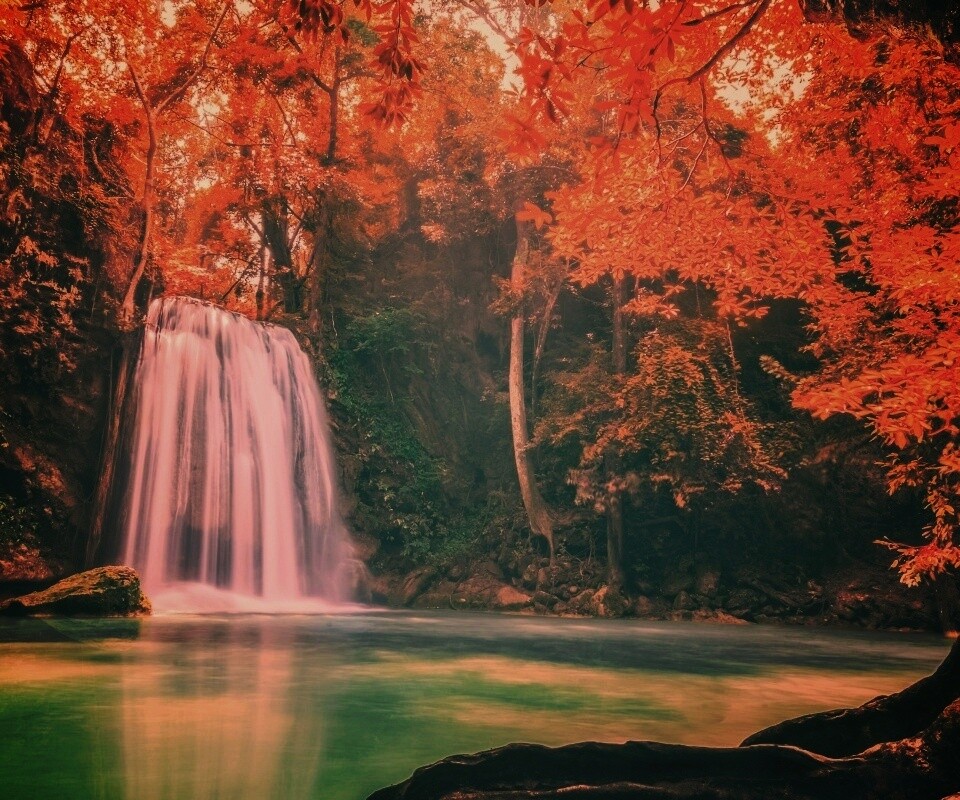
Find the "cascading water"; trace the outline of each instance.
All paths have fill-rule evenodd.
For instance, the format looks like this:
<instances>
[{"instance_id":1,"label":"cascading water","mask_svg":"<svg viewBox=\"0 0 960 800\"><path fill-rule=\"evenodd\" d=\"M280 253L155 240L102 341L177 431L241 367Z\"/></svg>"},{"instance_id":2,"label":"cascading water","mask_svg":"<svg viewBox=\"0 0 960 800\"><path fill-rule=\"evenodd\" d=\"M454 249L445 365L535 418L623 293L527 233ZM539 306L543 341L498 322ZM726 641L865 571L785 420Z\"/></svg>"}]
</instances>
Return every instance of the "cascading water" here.
<instances>
[{"instance_id":1,"label":"cascading water","mask_svg":"<svg viewBox=\"0 0 960 800\"><path fill-rule=\"evenodd\" d=\"M353 550L338 511L334 461L325 409L309 361L288 329L260 324L213 306L185 298L164 298L150 304L136 376L127 483L123 498L123 552L125 562L138 568L147 593L161 610L294 610L320 602L339 603L348 599Z\"/></svg>"}]
</instances>

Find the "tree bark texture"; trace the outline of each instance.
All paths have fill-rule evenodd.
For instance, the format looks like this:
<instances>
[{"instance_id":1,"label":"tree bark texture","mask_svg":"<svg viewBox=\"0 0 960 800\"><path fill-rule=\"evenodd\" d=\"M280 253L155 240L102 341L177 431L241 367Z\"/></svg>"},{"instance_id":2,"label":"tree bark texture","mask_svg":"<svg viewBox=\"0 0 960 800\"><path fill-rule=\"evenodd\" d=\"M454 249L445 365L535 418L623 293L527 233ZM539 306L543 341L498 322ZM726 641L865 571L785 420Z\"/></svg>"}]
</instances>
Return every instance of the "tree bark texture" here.
<instances>
[{"instance_id":1,"label":"tree bark texture","mask_svg":"<svg viewBox=\"0 0 960 800\"><path fill-rule=\"evenodd\" d=\"M624 526L622 493L619 488L613 487L608 490L609 494L607 509L607 583L613 588L621 590L624 580ZM624 375L626 368L626 340L623 310L623 277L614 277L611 292L612 316L612 364L614 373L618 376ZM621 469L621 459L613 449L608 449L604 457L604 467L608 483L617 479Z\"/></svg>"},{"instance_id":2,"label":"tree bark texture","mask_svg":"<svg viewBox=\"0 0 960 800\"><path fill-rule=\"evenodd\" d=\"M511 319L510 353L508 382L512 436L517 474L521 495L531 529L536 534L545 538L549 547L551 563L554 559L555 551L553 521L537 485L530 456L530 445L527 425L524 372L524 316L522 310L518 310ZM514 287L518 289L522 285L525 267L529 258L529 241L525 223L517 223L517 250L512 264L511 279Z\"/></svg>"},{"instance_id":3,"label":"tree bark texture","mask_svg":"<svg viewBox=\"0 0 960 800\"><path fill-rule=\"evenodd\" d=\"M149 259L155 210L155 176L157 144L155 112L146 95L132 67L129 68L145 114L148 139L148 145L145 158L145 175L141 202L144 214L143 227L135 267L127 285L121 306L120 319L123 326L129 326L134 316L136 291L145 272Z\"/></svg>"}]
</instances>

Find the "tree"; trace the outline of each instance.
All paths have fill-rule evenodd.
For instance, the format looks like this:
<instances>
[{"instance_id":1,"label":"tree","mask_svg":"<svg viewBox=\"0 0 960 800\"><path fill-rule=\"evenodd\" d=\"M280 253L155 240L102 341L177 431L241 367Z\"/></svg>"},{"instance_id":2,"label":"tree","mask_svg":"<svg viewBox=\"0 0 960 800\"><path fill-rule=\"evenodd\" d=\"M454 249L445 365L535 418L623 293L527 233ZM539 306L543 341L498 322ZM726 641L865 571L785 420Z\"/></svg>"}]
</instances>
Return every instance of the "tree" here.
<instances>
[{"instance_id":1,"label":"tree","mask_svg":"<svg viewBox=\"0 0 960 800\"><path fill-rule=\"evenodd\" d=\"M524 315L522 306L511 315L510 331L509 395L512 439L517 475L521 494L531 528L535 534L543 537L548 542L551 564L555 559L555 548L553 520L540 492L534 475L530 452L531 446L526 412L524 362ZM526 278L525 273L533 261L531 253L529 224L518 220L517 227L517 245L511 269L511 289L519 294Z\"/></svg>"}]
</instances>

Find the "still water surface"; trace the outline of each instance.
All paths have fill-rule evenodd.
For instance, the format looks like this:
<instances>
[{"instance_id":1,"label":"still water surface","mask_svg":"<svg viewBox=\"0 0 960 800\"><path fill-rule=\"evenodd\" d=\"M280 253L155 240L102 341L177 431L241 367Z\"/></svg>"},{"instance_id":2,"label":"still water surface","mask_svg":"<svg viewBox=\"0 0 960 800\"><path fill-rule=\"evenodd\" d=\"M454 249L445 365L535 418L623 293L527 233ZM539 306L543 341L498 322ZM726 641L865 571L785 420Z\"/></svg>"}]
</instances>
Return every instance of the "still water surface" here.
<instances>
[{"instance_id":1,"label":"still water surface","mask_svg":"<svg viewBox=\"0 0 960 800\"><path fill-rule=\"evenodd\" d=\"M732 746L751 732L789 716L862 701L895 690L933 669L950 648L944 640L925 636L621 621L548 619L500 615L384 612L318 616L157 617L138 621L5 621L0 624L0 795L7 800L114 800L359 800L378 787L403 779L416 767L446 755L522 740L554 745L585 739L616 741L643 739Z\"/></svg>"}]
</instances>

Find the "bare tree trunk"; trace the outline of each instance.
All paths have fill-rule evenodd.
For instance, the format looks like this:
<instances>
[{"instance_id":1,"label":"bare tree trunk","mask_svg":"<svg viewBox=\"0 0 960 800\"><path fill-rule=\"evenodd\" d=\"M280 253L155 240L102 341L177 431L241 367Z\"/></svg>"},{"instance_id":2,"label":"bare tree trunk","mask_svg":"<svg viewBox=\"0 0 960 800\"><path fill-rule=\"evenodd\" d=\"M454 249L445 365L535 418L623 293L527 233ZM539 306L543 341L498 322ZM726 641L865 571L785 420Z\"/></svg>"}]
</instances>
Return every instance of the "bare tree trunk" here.
<instances>
[{"instance_id":1,"label":"bare tree trunk","mask_svg":"<svg viewBox=\"0 0 960 800\"><path fill-rule=\"evenodd\" d=\"M291 314L300 312L303 307L303 281L301 276L296 273L290 243L287 211L283 197L273 197L263 200L260 210L263 236L270 251L276 283L280 288L282 296L284 312Z\"/></svg>"},{"instance_id":2,"label":"bare tree trunk","mask_svg":"<svg viewBox=\"0 0 960 800\"><path fill-rule=\"evenodd\" d=\"M145 173L142 202L144 213L143 229L136 264L127 286L121 306L120 321L125 326L129 326L134 317L136 290L144 274L149 258L155 209L155 174L157 143L155 119L155 113L132 66L128 65L136 90L144 111L147 126L148 142L145 164Z\"/></svg>"},{"instance_id":3,"label":"bare tree trunk","mask_svg":"<svg viewBox=\"0 0 960 800\"><path fill-rule=\"evenodd\" d=\"M508 379L512 438L518 479L522 498L531 530L547 540L552 565L555 558L555 548L552 518L537 485L530 457L530 445L527 425L524 382L524 317L522 311L517 311L511 320L509 375ZM514 286L518 288L522 283L524 270L529 258L529 244L525 224L517 223L517 250L512 264L511 279Z\"/></svg>"},{"instance_id":4,"label":"bare tree trunk","mask_svg":"<svg viewBox=\"0 0 960 800\"><path fill-rule=\"evenodd\" d=\"M334 58L334 70L333 79L328 90L329 100L329 120L328 141L325 160L327 164L331 164L335 161L338 142L338 123L339 101L339 92L341 81L340 69L341 65L340 54L340 48L336 47Z\"/></svg>"},{"instance_id":5,"label":"bare tree trunk","mask_svg":"<svg viewBox=\"0 0 960 800\"><path fill-rule=\"evenodd\" d=\"M623 587L624 580L623 556L624 552L623 494L617 486L609 490L607 505L607 582L610 587L619 590ZM614 277L611 294L612 310L612 357L614 373L619 376L624 374L626 367L626 345L623 318L623 277ZM619 455L612 449L608 449L604 457L604 467L608 483L618 477L621 466Z\"/></svg>"},{"instance_id":6,"label":"bare tree trunk","mask_svg":"<svg viewBox=\"0 0 960 800\"><path fill-rule=\"evenodd\" d=\"M260 239L260 263L257 287L255 295L256 307L256 320L261 321L264 317L264 308L266 293L267 272L269 267L269 250L264 237L261 232Z\"/></svg>"},{"instance_id":7,"label":"bare tree trunk","mask_svg":"<svg viewBox=\"0 0 960 800\"><path fill-rule=\"evenodd\" d=\"M320 199L322 205L319 211L319 219L315 229L311 231L313 238L313 247L310 261L309 288L309 307L308 321L311 332L315 335L319 334L322 324L322 310L324 306L325 284L332 260L333 221L329 200L325 196Z\"/></svg>"},{"instance_id":8,"label":"bare tree trunk","mask_svg":"<svg viewBox=\"0 0 960 800\"><path fill-rule=\"evenodd\" d=\"M960 587L957 576L951 571L937 576L935 580L935 594L941 627L944 633L956 636L960 630Z\"/></svg>"},{"instance_id":9,"label":"bare tree trunk","mask_svg":"<svg viewBox=\"0 0 960 800\"><path fill-rule=\"evenodd\" d=\"M123 326L130 326L134 316L136 290L143 276L149 259L155 211L155 175L157 147L156 121L169 105L181 98L206 68L209 55L216 36L232 5L230 0L224 5L208 37L194 69L161 97L150 100L131 62L126 63L139 100L143 108L147 124L148 146L146 155L145 176L142 202L145 216L142 236L135 268L125 292L120 311L120 321Z\"/></svg>"},{"instance_id":10,"label":"bare tree trunk","mask_svg":"<svg viewBox=\"0 0 960 800\"><path fill-rule=\"evenodd\" d=\"M530 406L531 414L536 421L538 370L548 335L554 309L563 285L563 281L558 281L547 298L537 334L531 369L530 387L531 391Z\"/></svg>"}]
</instances>

